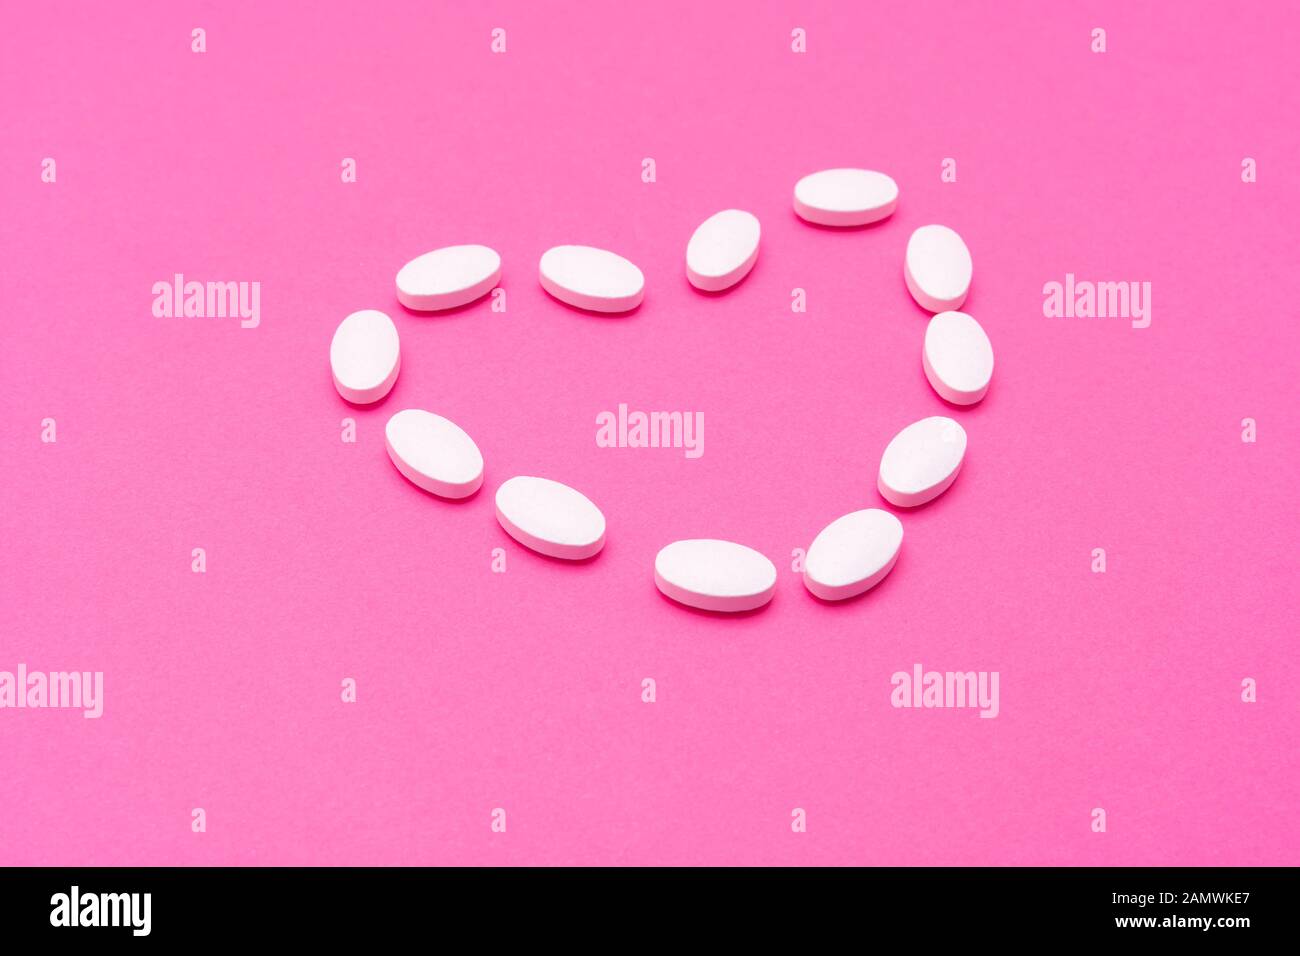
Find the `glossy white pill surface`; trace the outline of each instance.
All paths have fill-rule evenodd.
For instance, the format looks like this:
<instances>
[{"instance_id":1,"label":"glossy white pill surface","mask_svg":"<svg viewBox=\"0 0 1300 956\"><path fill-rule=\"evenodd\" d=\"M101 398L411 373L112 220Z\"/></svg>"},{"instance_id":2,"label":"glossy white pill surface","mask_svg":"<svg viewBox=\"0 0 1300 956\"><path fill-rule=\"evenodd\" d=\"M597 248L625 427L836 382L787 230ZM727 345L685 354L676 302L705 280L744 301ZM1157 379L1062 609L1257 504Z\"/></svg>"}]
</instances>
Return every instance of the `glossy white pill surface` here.
<instances>
[{"instance_id":1,"label":"glossy white pill surface","mask_svg":"<svg viewBox=\"0 0 1300 956\"><path fill-rule=\"evenodd\" d=\"M944 399L959 406L978 403L988 391L994 364L993 350L987 335L974 317L962 312L950 311L937 314L927 324L922 355L924 371L933 388Z\"/></svg>"},{"instance_id":2,"label":"glossy white pill surface","mask_svg":"<svg viewBox=\"0 0 1300 956\"><path fill-rule=\"evenodd\" d=\"M973 267L970 252L961 237L951 228L941 225L926 225L915 230L909 239L905 252L904 275L907 286L913 297L923 308L935 313L960 308L967 296L972 278Z\"/></svg>"},{"instance_id":3,"label":"glossy white pill surface","mask_svg":"<svg viewBox=\"0 0 1300 956\"><path fill-rule=\"evenodd\" d=\"M548 249L539 261L539 277L544 290L562 302L583 309L609 313L629 311L641 303L644 293L644 277L640 269L628 260L610 251L587 246L563 245Z\"/></svg>"},{"instance_id":4,"label":"glossy white pill surface","mask_svg":"<svg viewBox=\"0 0 1300 956\"><path fill-rule=\"evenodd\" d=\"M755 609L769 602L775 590L776 569L770 560L757 551L736 543L714 539L689 539L674 542L661 549L655 558L655 582L661 592L676 601L694 607L712 611L737 612Z\"/></svg>"},{"instance_id":5,"label":"glossy white pill surface","mask_svg":"<svg viewBox=\"0 0 1300 956\"><path fill-rule=\"evenodd\" d=\"M544 478L525 476L514 476L498 487L495 500L497 517L502 526L513 538L531 549L553 557L574 560L589 558L601 550L605 542L606 522L600 509L580 492L559 482Z\"/></svg>"},{"instance_id":6,"label":"glossy white pill surface","mask_svg":"<svg viewBox=\"0 0 1300 956\"><path fill-rule=\"evenodd\" d=\"M794 209L801 218L812 223L834 226L858 226L882 220L892 214L897 206L900 191L895 181L885 174L871 170L852 168L834 168L809 174L798 181L794 189Z\"/></svg>"},{"instance_id":7,"label":"glossy white pill surface","mask_svg":"<svg viewBox=\"0 0 1300 956\"><path fill-rule=\"evenodd\" d=\"M487 246L471 244L443 247L424 254L406 263L397 273L395 282L397 299L406 307L420 311L435 311L455 308L470 303L491 291L498 283L501 273L501 259L498 253Z\"/></svg>"},{"instance_id":8,"label":"glossy white pill surface","mask_svg":"<svg viewBox=\"0 0 1300 956\"><path fill-rule=\"evenodd\" d=\"M705 220L692 234L686 249L686 268L689 281L698 289L713 292L725 290L741 281L753 268L758 256L761 229L758 218L744 210L728 209L717 213Z\"/></svg>"},{"instance_id":9,"label":"glossy white pill surface","mask_svg":"<svg viewBox=\"0 0 1300 956\"><path fill-rule=\"evenodd\" d=\"M804 582L809 591L823 600L834 601L847 599L867 591L885 578L896 564L904 534L902 524L895 516L881 509L863 509L840 517L827 526L816 536L806 554L805 561Z\"/></svg>"},{"instance_id":10,"label":"glossy white pill surface","mask_svg":"<svg viewBox=\"0 0 1300 956\"><path fill-rule=\"evenodd\" d=\"M480 451L468 434L448 419L421 409L405 409L392 416L385 426L386 447L392 461L402 475L422 489L445 498L459 499L473 494L482 484L484 464Z\"/></svg>"},{"instance_id":11,"label":"glossy white pill surface","mask_svg":"<svg viewBox=\"0 0 1300 956\"><path fill-rule=\"evenodd\" d=\"M942 416L934 416L912 423L898 433L888 444L880 462L878 488L882 496L891 503L901 507L913 507L926 503L944 492L955 480L964 458L967 444L967 436L962 426L952 419Z\"/></svg>"},{"instance_id":12,"label":"glossy white pill surface","mask_svg":"<svg viewBox=\"0 0 1300 956\"><path fill-rule=\"evenodd\" d=\"M395 325L385 313L375 310L362 310L348 315L337 327L330 345L330 363L334 384L342 398L357 404L370 404L384 398L396 382L400 365L399 339Z\"/></svg>"}]
</instances>

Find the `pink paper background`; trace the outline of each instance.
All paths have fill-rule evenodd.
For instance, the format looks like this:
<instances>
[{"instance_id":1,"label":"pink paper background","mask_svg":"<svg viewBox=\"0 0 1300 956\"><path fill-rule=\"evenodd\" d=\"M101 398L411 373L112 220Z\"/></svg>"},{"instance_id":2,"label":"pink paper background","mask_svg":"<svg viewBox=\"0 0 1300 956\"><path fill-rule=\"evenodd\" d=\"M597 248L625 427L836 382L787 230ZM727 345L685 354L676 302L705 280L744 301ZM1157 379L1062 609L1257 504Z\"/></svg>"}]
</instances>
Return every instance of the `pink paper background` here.
<instances>
[{"instance_id":1,"label":"pink paper background","mask_svg":"<svg viewBox=\"0 0 1300 956\"><path fill-rule=\"evenodd\" d=\"M1296 640L1297 114L1294 5L1201 9L1185 4L369 4L164 3L19 5L0 30L3 473L1 668L104 670L106 713L0 710L0 864L1295 864L1300 843ZM970 432L968 465L943 499L904 518L905 550L892 576L862 601L819 605L790 569L791 553L842 512L878 505L874 470L889 437L913 419L948 412ZM992 336L998 369L984 404L953 412L927 386L918 356L925 322L900 278L906 236L932 220L958 229L976 261L969 310ZM769 554L781 571L775 601L762 613L730 620L675 607L652 586L653 554L673 538L738 539ZM494 522L492 490L517 473L548 475L583 489L608 515L609 545L595 562L571 567L524 552ZM431 499L401 478L383 452L382 422L407 405L444 413L476 437L488 464L484 491L462 505ZM486 242L502 252L508 306L422 318L396 305L392 276L410 256L458 242ZM543 249L573 241L624 253L647 274L645 305L624 319L576 313L547 298L534 276ZM327 343L344 314L380 307L399 324L404 368L386 403L350 410L331 387ZM885 225L846 233L804 226L789 209L796 178L835 165L869 165L898 179L902 204ZM699 296L684 280L683 248L696 223L730 205L760 216L764 243L756 271L728 296ZM1002 714L891 708L889 676L918 662L938 670L999 670ZM262 282L262 325L153 317L151 285L178 271L193 279ZM1043 317L1042 285L1069 272L1085 279L1152 282L1153 324ZM705 412L705 454L596 447L594 416L618 407ZM191 548L207 548L208 573L190 572ZM340 442L342 417L358 419L357 444ZM340 182L342 157L357 158L358 183ZM807 29L808 53L790 52L791 28ZM1108 833L1090 832L1091 808L1107 809ZM40 443L42 418L57 419L58 443ZM1090 573L1092 548L1107 549L1108 573ZM342 678L358 680L358 703L340 702ZM190 53L192 27L206 28L208 52ZM808 313L791 314L792 288L807 289ZM1089 52L1095 26L1108 30L1108 53ZM1242 678L1258 680L1258 703L1240 701ZM508 53L489 52L495 26L507 29ZM958 160L958 182L940 182L942 158ZM508 811L506 834L489 831L492 808ZM1258 183L1240 181L1245 156L1258 160ZM191 833L191 808L206 809L207 833ZM657 160L658 182L640 181L643 156ZM57 159L57 184L39 180L45 156ZM1258 420L1258 443L1239 440L1246 416ZM642 678L657 680L658 702L641 703ZM490 572L495 547L508 552L508 573ZM807 810L808 833L791 832L794 807Z\"/></svg>"}]
</instances>

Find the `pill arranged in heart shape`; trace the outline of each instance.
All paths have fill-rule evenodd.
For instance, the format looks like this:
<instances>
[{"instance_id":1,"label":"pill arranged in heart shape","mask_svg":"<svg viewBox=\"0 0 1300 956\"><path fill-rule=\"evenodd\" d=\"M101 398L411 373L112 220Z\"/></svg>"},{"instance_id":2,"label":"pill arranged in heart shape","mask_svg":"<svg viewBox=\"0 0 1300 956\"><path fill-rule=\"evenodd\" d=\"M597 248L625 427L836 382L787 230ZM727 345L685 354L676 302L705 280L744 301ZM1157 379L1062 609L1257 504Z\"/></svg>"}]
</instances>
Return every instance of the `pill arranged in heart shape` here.
<instances>
[{"instance_id":1,"label":"pill arranged in heart shape","mask_svg":"<svg viewBox=\"0 0 1300 956\"><path fill-rule=\"evenodd\" d=\"M799 179L794 188L794 209L802 219L817 224L842 227L860 226L885 219L896 210L900 192L895 181L886 174L871 170L854 168L836 168L816 172Z\"/></svg>"},{"instance_id":2,"label":"pill arranged in heart shape","mask_svg":"<svg viewBox=\"0 0 1300 956\"><path fill-rule=\"evenodd\" d=\"M904 275L907 287L918 304L929 311L936 313L960 308L967 296L972 278L973 266L970 252L962 238L953 230L946 226L933 224L920 227L912 233L905 250Z\"/></svg>"},{"instance_id":3,"label":"pill arranged in heart shape","mask_svg":"<svg viewBox=\"0 0 1300 956\"><path fill-rule=\"evenodd\" d=\"M927 325L922 351L923 371L936 393L951 404L971 405L987 393L993 368L993 349L980 323L958 309L968 295L973 269L969 250L958 233L943 225L926 225L910 234L902 266L907 289L922 307L936 313ZM774 594L777 576L774 564L758 551L735 542L706 538L674 541L656 554L653 577L660 592L683 605L719 612L742 612L765 606ZM501 483L495 497L497 519L505 531L521 544L544 555L575 561L595 556L605 546L606 520L600 509L577 489L547 478L520 475ZM871 589L891 573L904 539L901 521L885 510L869 508L842 515L819 532L806 553L802 579L809 592L825 601L842 601ZM385 425L385 448L400 473L419 487L443 498L460 499L472 496L483 483L484 459L472 439L455 423L423 409L403 409ZM964 461L968 435L954 419L934 415L908 425L892 438L881 457L876 485L881 495L896 507L911 508L935 499L953 483ZM644 301L645 277L636 265L612 251L583 245L558 245L545 251L538 262L539 283L551 296L575 308L607 313L632 311ZM501 257L488 246L469 244L438 248L406 263L395 276L397 299L413 311L456 309L488 293L501 279ZM367 309L348 316L337 328L329 352L336 389L348 401L371 404L389 393L398 375L400 353L396 327L385 313ZM872 170L835 167L806 175L794 187L794 211L807 222L838 227L858 226L886 219L897 207L899 191L893 178ZM761 225L753 213L727 208L703 220L687 242L685 260L688 281L703 292L721 292L744 280L757 262Z\"/></svg>"},{"instance_id":4,"label":"pill arranged in heart shape","mask_svg":"<svg viewBox=\"0 0 1300 956\"><path fill-rule=\"evenodd\" d=\"M540 283L548 293L566 304L591 311L614 313L629 311L639 305L643 299L645 282L642 271L630 261L608 250L579 245L563 245L550 248L541 257L539 264Z\"/></svg>"},{"instance_id":5,"label":"pill arranged in heart shape","mask_svg":"<svg viewBox=\"0 0 1300 956\"><path fill-rule=\"evenodd\" d=\"M509 479L498 488L495 498L497 518L504 529L516 540L533 550L549 556L571 560L582 560L597 554L605 544L606 520L599 508L580 492L560 482L540 477L517 476Z\"/></svg>"},{"instance_id":6,"label":"pill arranged in heart shape","mask_svg":"<svg viewBox=\"0 0 1300 956\"><path fill-rule=\"evenodd\" d=\"M348 315L337 327L330 345L330 363L335 388L344 399L357 404L371 404L385 397L396 382L400 366L400 350L398 334L395 325L385 313L377 310L362 310Z\"/></svg>"},{"instance_id":7,"label":"pill arranged in heart shape","mask_svg":"<svg viewBox=\"0 0 1300 956\"><path fill-rule=\"evenodd\" d=\"M881 459L878 478L878 491L888 502L901 507L916 507L938 497L953 483L963 462L967 445L966 431L955 420L942 416L932 416L913 423L901 430L888 444Z\"/></svg>"},{"instance_id":8,"label":"pill arranged in heart shape","mask_svg":"<svg viewBox=\"0 0 1300 956\"><path fill-rule=\"evenodd\" d=\"M897 561L903 538L903 525L893 514L880 509L864 509L844 515L827 525L814 539L805 556L804 582L809 591L821 599L831 601L845 600L871 589L887 576Z\"/></svg>"},{"instance_id":9,"label":"pill arranged in heart shape","mask_svg":"<svg viewBox=\"0 0 1300 956\"><path fill-rule=\"evenodd\" d=\"M421 409L404 409L391 417L385 427L385 440L388 453L398 471L418 487L444 498L459 499L472 495L483 483L484 461L479 449L467 433L454 423L443 417Z\"/></svg>"},{"instance_id":10,"label":"pill arranged in heart shape","mask_svg":"<svg viewBox=\"0 0 1300 956\"><path fill-rule=\"evenodd\" d=\"M692 234L686 249L686 266L688 278L692 285L703 291L714 292L722 291L740 282L752 269L758 257L761 229L759 221L753 214L741 210L727 209L710 216Z\"/></svg>"},{"instance_id":11,"label":"pill arranged in heart shape","mask_svg":"<svg viewBox=\"0 0 1300 956\"><path fill-rule=\"evenodd\" d=\"M956 405L972 405L983 399L989 387L994 364L993 350L987 334L973 317L963 312L947 311L935 315L927 325L922 352L923 368L927 378L938 395Z\"/></svg>"},{"instance_id":12,"label":"pill arranged in heart shape","mask_svg":"<svg viewBox=\"0 0 1300 956\"><path fill-rule=\"evenodd\" d=\"M771 600L776 585L776 569L770 560L754 549L732 542L714 539L688 539L673 542L660 550L655 558L654 569L656 585L663 594L685 605L712 611L739 612L761 607Z\"/></svg>"},{"instance_id":13,"label":"pill arranged in heart shape","mask_svg":"<svg viewBox=\"0 0 1300 956\"><path fill-rule=\"evenodd\" d=\"M397 298L405 307L419 311L435 311L451 309L470 303L485 295L497 285L501 274L501 258L496 251L484 245L469 244L443 247L424 254L408 262L398 271L395 281Z\"/></svg>"}]
</instances>

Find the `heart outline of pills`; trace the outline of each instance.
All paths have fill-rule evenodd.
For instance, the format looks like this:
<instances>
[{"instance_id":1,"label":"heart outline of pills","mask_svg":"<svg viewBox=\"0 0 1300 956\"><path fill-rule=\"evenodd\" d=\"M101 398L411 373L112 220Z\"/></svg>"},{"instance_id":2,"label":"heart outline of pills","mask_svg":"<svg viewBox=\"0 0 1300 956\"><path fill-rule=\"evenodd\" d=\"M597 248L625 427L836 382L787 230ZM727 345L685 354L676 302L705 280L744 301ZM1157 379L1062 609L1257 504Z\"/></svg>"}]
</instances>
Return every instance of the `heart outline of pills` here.
<instances>
[{"instance_id":1,"label":"heart outline of pills","mask_svg":"<svg viewBox=\"0 0 1300 956\"><path fill-rule=\"evenodd\" d=\"M930 224L913 230L904 253L903 278L911 297L931 314L922 346L922 370L939 398L957 407L977 404L987 393L993 369L993 348L981 325L962 308L974 273L970 253L961 237L946 225ZM762 553L736 542L705 538L672 541L655 556L654 581L663 595L683 605L710 612L734 613L758 610L772 600L777 580L775 565ZM604 513L578 490L549 478L515 475L500 484L495 495L497 521L511 537L531 550L560 560L583 561L596 557L605 543ZM823 602L839 602L865 593L885 579L897 561L904 535L901 520L888 510L867 508L840 516L820 531L805 554L803 576L808 591ZM471 498L483 483L484 460L472 438L454 423L424 409L401 409L385 423L385 447L401 475L425 491L450 501ZM882 453L876 487L884 500L903 510L919 507L945 493L957 476L966 455L967 435L959 422L946 416L931 416L907 425L895 434ZM538 280L549 296L575 309L603 313L631 312L644 300L645 280L639 267L613 251L569 244L546 250L539 259ZM501 280L501 256L484 244L435 248L403 265L394 279L398 302L414 312L439 312L463 307L489 294ZM395 385L401 366L400 336L389 315L368 308L344 317L331 340L330 361L335 388L348 403L365 406L382 401ZM795 183L794 213L811 224L846 230L885 220L896 210L900 191L891 176L871 170L839 167L809 174ZM745 210L725 209L706 218L687 241L686 278L703 293L720 294L742 282L758 260L761 232L760 220Z\"/></svg>"}]
</instances>

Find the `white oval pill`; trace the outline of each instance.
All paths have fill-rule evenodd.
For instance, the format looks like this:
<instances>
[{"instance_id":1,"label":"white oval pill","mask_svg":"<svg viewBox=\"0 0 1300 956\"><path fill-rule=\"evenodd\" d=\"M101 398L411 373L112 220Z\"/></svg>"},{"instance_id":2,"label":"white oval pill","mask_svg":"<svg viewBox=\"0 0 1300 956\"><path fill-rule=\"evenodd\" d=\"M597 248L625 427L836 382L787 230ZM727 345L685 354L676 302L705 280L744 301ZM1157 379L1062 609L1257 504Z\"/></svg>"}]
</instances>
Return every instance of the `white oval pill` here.
<instances>
[{"instance_id":1,"label":"white oval pill","mask_svg":"<svg viewBox=\"0 0 1300 956\"><path fill-rule=\"evenodd\" d=\"M395 282L398 301L412 310L435 311L454 308L471 302L490 292L499 282L501 271L501 258L497 252L487 246L471 244L443 247L424 254L406 263L397 273Z\"/></svg>"},{"instance_id":2,"label":"white oval pill","mask_svg":"<svg viewBox=\"0 0 1300 956\"><path fill-rule=\"evenodd\" d=\"M904 274L907 287L918 304L933 313L960 308L968 293L972 277L972 259L966 244L954 230L942 225L926 225L915 230L909 239L905 252Z\"/></svg>"},{"instance_id":3,"label":"white oval pill","mask_svg":"<svg viewBox=\"0 0 1300 956\"><path fill-rule=\"evenodd\" d=\"M548 249L539 261L539 278L544 289L557 299L575 307L602 312L621 312L631 310L642 302L644 291L644 277L640 269L628 260L610 251L587 246L563 245Z\"/></svg>"},{"instance_id":4,"label":"white oval pill","mask_svg":"<svg viewBox=\"0 0 1300 956\"><path fill-rule=\"evenodd\" d=\"M961 466L967 446L967 436L962 426L952 419L942 416L933 416L913 423L902 430L889 442L882 457L879 470L878 487L882 497L900 507L913 507L929 501L943 493L954 481Z\"/></svg>"},{"instance_id":5,"label":"white oval pill","mask_svg":"<svg viewBox=\"0 0 1300 956\"><path fill-rule=\"evenodd\" d=\"M606 521L599 508L580 492L564 484L546 478L515 476L503 483L496 492L496 512L500 524L515 539L526 546L545 555L572 560L580 560L593 556L601 550L605 541Z\"/></svg>"},{"instance_id":6,"label":"white oval pill","mask_svg":"<svg viewBox=\"0 0 1300 956\"><path fill-rule=\"evenodd\" d=\"M385 426L386 448L393 463L404 476L419 487L439 496L453 499L464 498L474 493L482 484L484 463L481 453L469 435L451 421L425 410L405 409L392 416Z\"/></svg>"},{"instance_id":7,"label":"white oval pill","mask_svg":"<svg viewBox=\"0 0 1300 956\"><path fill-rule=\"evenodd\" d=\"M794 209L801 218L812 223L835 226L857 226L882 220L893 213L898 203L899 190L895 181L886 174L870 170L851 168L837 168L824 170L807 175L797 182L794 189Z\"/></svg>"},{"instance_id":8,"label":"white oval pill","mask_svg":"<svg viewBox=\"0 0 1300 956\"><path fill-rule=\"evenodd\" d=\"M987 392L994 364L993 350L986 333L973 317L963 312L950 311L937 314L928 323L925 335L922 358L924 371L933 388L944 399L957 405L969 405L979 402Z\"/></svg>"},{"instance_id":9,"label":"white oval pill","mask_svg":"<svg viewBox=\"0 0 1300 956\"><path fill-rule=\"evenodd\" d=\"M673 542L659 551L655 560L655 582L661 593L683 604L711 611L738 612L761 607L770 601L775 589L776 569L770 560L755 550L733 542L713 539L690 539Z\"/></svg>"},{"instance_id":10,"label":"white oval pill","mask_svg":"<svg viewBox=\"0 0 1300 956\"><path fill-rule=\"evenodd\" d=\"M337 327L330 345L330 364L336 389L344 399L357 404L370 404L384 398L392 388L397 378L400 365L400 353L398 333L392 321L385 313L375 310L362 310L348 315Z\"/></svg>"},{"instance_id":11,"label":"white oval pill","mask_svg":"<svg viewBox=\"0 0 1300 956\"><path fill-rule=\"evenodd\" d=\"M814 539L805 556L804 583L810 592L822 599L832 601L843 600L867 591L885 578L896 563L903 537L903 525L893 514L880 509L865 509L844 515L825 527Z\"/></svg>"},{"instance_id":12,"label":"white oval pill","mask_svg":"<svg viewBox=\"0 0 1300 956\"><path fill-rule=\"evenodd\" d=\"M692 234L686 249L686 264L688 279L698 289L713 292L725 290L741 281L752 269L757 259L761 232L759 220L752 214L743 210L729 209L717 213L705 220Z\"/></svg>"}]
</instances>

